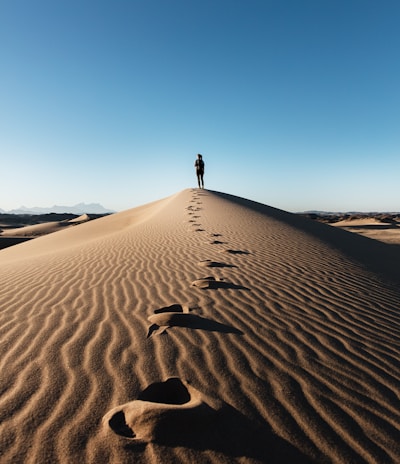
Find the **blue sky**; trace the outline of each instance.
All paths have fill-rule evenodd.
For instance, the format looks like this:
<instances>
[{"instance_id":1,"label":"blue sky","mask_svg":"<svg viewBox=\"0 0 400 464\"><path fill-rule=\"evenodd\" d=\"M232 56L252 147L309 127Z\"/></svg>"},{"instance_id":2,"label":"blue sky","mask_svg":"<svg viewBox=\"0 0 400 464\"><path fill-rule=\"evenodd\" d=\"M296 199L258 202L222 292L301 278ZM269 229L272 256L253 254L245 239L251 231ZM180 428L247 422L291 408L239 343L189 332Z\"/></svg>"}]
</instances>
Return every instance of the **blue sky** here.
<instances>
[{"instance_id":1,"label":"blue sky","mask_svg":"<svg viewBox=\"0 0 400 464\"><path fill-rule=\"evenodd\" d=\"M197 153L202 153L206 164L205 187L241 196L290 211L317 210L400 211L400 1L392 0L0 0L0 155L1 163L0 208L98 202L110 209L123 210L165 197L196 184L193 164Z\"/></svg>"}]
</instances>

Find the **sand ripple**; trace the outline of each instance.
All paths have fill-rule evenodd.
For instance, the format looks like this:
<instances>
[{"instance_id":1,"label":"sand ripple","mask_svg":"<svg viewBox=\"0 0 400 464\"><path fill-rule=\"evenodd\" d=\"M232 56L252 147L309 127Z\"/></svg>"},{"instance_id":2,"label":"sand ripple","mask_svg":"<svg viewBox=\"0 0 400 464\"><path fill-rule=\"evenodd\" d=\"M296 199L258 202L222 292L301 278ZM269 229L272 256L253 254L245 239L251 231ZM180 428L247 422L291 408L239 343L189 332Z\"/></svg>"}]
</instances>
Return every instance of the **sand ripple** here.
<instances>
[{"instance_id":1,"label":"sand ripple","mask_svg":"<svg viewBox=\"0 0 400 464\"><path fill-rule=\"evenodd\" d=\"M399 463L400 326L398 276L372 256L363 237L348 238L345 232L235 197L197 189L184 191L164 200L95 221L0 251L0 456L3 463L196 462L200 463L272 462ZM156 432L143 445L125 446L124 438L102 424L102 417L119 406L136 401L147 387L170 378L186 379L200 396L216 398L225 406L217 410L212 433L205 428L163 440ZM147 338L152 322L169 329ZM184 309L179 316L170 315L180 306ZM195 224L187 221L196 215Z\"/></svg>"}]
</instances>

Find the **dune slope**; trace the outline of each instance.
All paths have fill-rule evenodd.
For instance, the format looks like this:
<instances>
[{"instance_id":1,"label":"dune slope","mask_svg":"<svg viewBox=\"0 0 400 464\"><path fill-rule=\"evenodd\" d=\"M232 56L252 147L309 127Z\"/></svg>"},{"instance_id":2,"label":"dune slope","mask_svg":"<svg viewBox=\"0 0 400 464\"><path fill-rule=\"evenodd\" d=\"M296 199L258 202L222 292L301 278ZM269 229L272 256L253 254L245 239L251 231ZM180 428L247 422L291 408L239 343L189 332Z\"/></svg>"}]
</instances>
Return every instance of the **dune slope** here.
<instances>
[{"instance_id":1,"label":"dune slope","mask_svg":"<svg viewBox=\"0 0 400 464\"><path fill-rule=\"evenodd\" d=\"M222 463L243 462L395 463L400 461L399 428L400 355L399 273L388 257L396 258L396 248L231 195L194 189L184 191L157 202L93 221L0 251L0 454L2 463L166 463L171 462Z\"/></svg>"}]
</instances>

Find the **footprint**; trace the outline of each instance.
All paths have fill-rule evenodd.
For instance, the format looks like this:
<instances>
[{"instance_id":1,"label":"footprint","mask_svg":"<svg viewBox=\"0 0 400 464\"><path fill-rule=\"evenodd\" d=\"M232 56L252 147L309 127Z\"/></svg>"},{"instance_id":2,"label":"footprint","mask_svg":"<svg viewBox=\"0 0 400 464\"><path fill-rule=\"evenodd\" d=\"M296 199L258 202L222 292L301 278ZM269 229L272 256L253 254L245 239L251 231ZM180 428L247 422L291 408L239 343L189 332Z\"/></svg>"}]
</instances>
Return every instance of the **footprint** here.
<instances>
[{"instance_id":1,"label":"footprint","mask_svg":"<svg viewBox=\"0 0 400 464\"><path fill-rule=\"evenodd\" d=\"M237 250L229 249L225 249L218 252L223 253L227 253L231 254L240 255L240 254L247 255L251 253L249 251Z\"/></svg>"},{"instance_id":2,"label":"footprint","mask_svg":"<svg viewBox=\"0 0 400 464\"><path fill-rule=\"evenodd\" d=\"M235 289L250 290L243 286L234 284L223 280L224 279L217 279L213 277L206 277L193 281L191 285L203 289L218 289L222 288L229 289Z\"/></svg>"},{"instance_id":3,"label":"footprint","mask_svg":"<svg viewBox=\"0 0 400 464\"><path fill-rule=\"evenodd\" d=\"M215 286L217 282L220 282L220 280L218 280L214 277L210 276L209 277L205 277L200 279L198 279L192 282L191 286L195 286L199 288L212 288L212 286Z\"/></svg>"},{"instance_id":4,"label":"footprint","mask_svg":"<svg viewBox=\"0 0 400 464\"><path fill-rule=\"evenodd\" d=\"M226 267L230 268L237 267L237 266L232 265L221 262L218 262L210 260L204 260L197 263L201 266L206 267L219 267L221 268Z\"/></svg>"},{"instance_id":5,"label":"footprint","mask_svg":"<svg viewBox=\"0 0 400 464\"><path fill-rule=\"evenodd\" d=\"M149 328L147 338L151 337L153 334L160 335L167 332L165 331L172 327L178 327L216 332L242 334L242 332L232 327L207 318L188 313L170 312L165 312L152 315L147 319L153 324Z\"/></svg>"},{"instance_id":6,"label":"footprint","mask_svg":"<svg viewBox=\"0 0 400 464\"><path fill-rule=\"evenodd\" d=\"M214 240L210 242L207 243L214 245L217 244L219 245L224 244L227 242L223 242L218 240Z\"/></svg>"},{"instance_id":7,"label":"footprint","mask_svg":"<svg viewBox=\"0 0 400 464\"><path fill-rule=\"evenodd\" d=\"M203 428L223 406L223 402L213 398L209 398L193 387L188 382L176 377L171 377L164 381L151 384L139 394L138 399L118 406L110 410L103 418L102 423L106 431L110 430L121 437L133 443L144 444L150 442L165 442L178 440L183 434L193 433L193 423Z\"/></svg>"},{"instance_id":8,"label":"footprint","mask_svg":"<svg viewBox=\"0 0 400 464\"><path fill-rule=\"evenodd\" d=\"M213 233L209 235L212 237L220 237L223 235L218 233L217 233Z\"/></svg>"}]
</instances>

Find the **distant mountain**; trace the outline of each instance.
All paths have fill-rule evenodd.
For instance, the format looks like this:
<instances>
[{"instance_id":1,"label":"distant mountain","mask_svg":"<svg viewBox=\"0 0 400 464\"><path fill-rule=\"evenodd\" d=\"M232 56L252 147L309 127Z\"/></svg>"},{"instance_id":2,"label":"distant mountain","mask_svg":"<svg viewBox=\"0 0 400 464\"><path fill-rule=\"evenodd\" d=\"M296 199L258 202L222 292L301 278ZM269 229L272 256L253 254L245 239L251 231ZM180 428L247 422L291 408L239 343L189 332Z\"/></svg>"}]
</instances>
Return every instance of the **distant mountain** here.
<instances>
[{"instance_id":1,"label":"distant mountain","mask_svg":"<svg viewBox=\"0 0 400 464\"><path fill-rule=\"evenodd\" d=\"M105 208L101 205L97 203L86 204L84 203L80 203L73 206L61 206L55 205L51 207L28 207L22 206L19 208L8 211L4 211L0 209L0 212L11 214L27 214L34 215L38 214L59 213L67 213L79 215L86 214L105 214L112 213L116 212Z\"/></svg>"}]
</instances>

